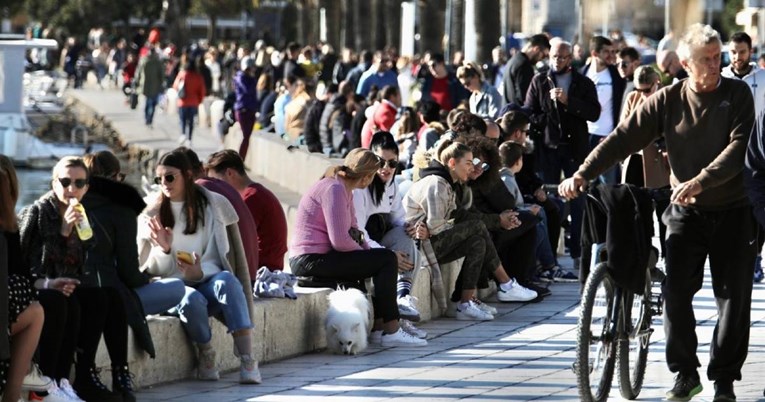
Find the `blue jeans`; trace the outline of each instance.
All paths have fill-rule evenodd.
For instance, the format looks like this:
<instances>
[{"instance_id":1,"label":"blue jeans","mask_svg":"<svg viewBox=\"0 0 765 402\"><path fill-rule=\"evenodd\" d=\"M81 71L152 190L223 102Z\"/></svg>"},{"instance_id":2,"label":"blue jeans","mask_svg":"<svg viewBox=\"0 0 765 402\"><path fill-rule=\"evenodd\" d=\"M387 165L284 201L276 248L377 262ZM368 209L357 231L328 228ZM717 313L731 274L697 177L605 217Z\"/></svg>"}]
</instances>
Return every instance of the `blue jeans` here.
<instances>
[{"instance_id":1,"label":"blue jeans","mask_svg":"<svg viewBox=\"0 0 765 402\"><path fill-rule=\"evenodd\" d=\"M212 335L208 317L222 312L229 333L244 329L252 328L247 302L241 284L237 278L228 271L223 271L214 275L204 282L192 287L186 286L184 296L179 304L170 311L178 314L185 329L191 340L196 343L203 344L210 342Z\"/></svg>"},{"instance_id":2,"label":"blue jeans","mask_svg":"<svg viewBox=\"0 0 765 402\"><path fill-rule=\"evenodd\" d=\"M185 294L185 284L180 279L172 278L165 278L134 289L139 298L143 307L145 314L150 315L163 313L178 305Z\"/></svg>"},{"instance_id":3,"label":"blue jeans","mask_svg":"<svg viewBox=\"0 0 765 402\"><path fill-rule=\"evenodd\" d=\"M540 218L540 222L536 226L536 258L544 268L548 268L557 264L557 259L550 243L547 227L547 218L544 209L540 209L538 216Z\"/></svg>"},{"instance_id":4,"label":"blue jeans","mask_svg":"<svg viewBox=\"0 0 765 402\"><path fill-rule=\"evenodd\" d=\"M159 95L157 95L152 97L146 96L144 113L145 115L145 124L148 125L152 124L155 111L155 109L158 103Z\"/></svg>"},{"instance_id":5,"label":"blue jeans","mask_svg":"<svg viewBox=\"0 0 765 402\"><path fill-rule=\"evenodd\" d=\"M191 141L194 121L194 119L198 111L198 107L179 107L179 114L181 126L181 134L186 136L189 141Z\"/></svg>"}]
</instances>

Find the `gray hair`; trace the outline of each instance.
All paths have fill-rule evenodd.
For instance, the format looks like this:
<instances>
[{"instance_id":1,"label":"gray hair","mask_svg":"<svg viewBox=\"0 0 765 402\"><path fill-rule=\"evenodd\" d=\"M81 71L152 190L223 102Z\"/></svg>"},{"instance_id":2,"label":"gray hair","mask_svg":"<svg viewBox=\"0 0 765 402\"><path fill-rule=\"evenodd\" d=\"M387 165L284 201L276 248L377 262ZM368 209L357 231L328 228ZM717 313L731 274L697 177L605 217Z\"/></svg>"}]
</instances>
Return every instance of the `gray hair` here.
<instances>
[{"instance_id":1,"label":"gray hair","mask_svg":"<svg viewBox=\"0 0 765 402\"><path fill-rule=\"evenodd\" d=\"M699 23L697 23L690 26L680 40L677 50L677 53L681 61L688 61L691 57L692 52L696 49L712 43L717 43L722 45L722 42L719 33L710 26Z\"/></svg>"},{"instance_id":2,"label":"gray hair","mask_svg":"<svg viewBox=\"0 0 765 402\"><path fill-rule=\"evenodd\" d=\"M562 38L556 37L551 40L551 49L557 46L558 50L563 49L565 49L569 51L569 52L572 51L572 46L570 42L560 39Z\"/></svg>"}]
</instances>

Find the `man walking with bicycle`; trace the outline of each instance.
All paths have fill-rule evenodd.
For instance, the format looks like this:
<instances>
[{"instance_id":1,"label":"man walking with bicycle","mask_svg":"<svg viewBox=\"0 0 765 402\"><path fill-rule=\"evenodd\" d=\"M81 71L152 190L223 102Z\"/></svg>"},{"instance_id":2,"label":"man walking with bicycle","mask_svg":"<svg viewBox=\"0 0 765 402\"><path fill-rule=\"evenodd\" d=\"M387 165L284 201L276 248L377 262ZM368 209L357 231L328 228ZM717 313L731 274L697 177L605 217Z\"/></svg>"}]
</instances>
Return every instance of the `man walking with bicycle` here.
<instances>
[{"instance_id":1,"label":"man walking with bicycle","mask_svg":"<svg viewBox=\"0 0 765 402\"><path fill-rule=\"evenodd\" d=\"M753 122L753 102L750 90L744 82L720 77L721 41L718 33L707 25L693 24L682 38L677 51L683 66L689 73L689 78L661 90L649 98L590 154L574 175L560 184L559 191L565 197L574 198L587 183L616 163L664 136L671 169L672 203L663 213L662 220L667 226L666 278L663 283L667 364L671 372L677 373L674 386L667 394L667 400L686 401L703 390L697 370L700 365L696 352L698 343L692 302L694 296L702 287L705 260L709 257L713 288L718 310L718 318L710 348L710 361L706 376L715 383L715 401L735 401L733 381L741 379L741 368L747 356L753 269L756 247L756 231L749 202L745 194L743 177L744 157Z\"/></svg>"}]
</instances>

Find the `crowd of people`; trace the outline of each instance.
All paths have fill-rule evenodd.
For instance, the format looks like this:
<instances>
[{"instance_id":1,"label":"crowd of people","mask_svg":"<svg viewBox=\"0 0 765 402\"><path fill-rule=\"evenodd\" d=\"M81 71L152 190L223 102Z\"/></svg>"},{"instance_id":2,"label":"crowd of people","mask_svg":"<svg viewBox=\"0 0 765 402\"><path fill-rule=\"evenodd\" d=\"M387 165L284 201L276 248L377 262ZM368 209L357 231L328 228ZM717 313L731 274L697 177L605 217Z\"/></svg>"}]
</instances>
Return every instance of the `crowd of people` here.
<instances>
[{"instance_id":1,"label":"crowd of people","mask_svg":"<svg viewBox=\"0 0 765 402\"><path fill-rule=\"evenodd\" d=\"M168 87L177 93L181 125L180 148L160 157L154 174L161 193L149 207L121 178L119 162L109 152L61 160L53 170L52 191L23 210L18 221L7 205L14 205L19 190L12 167L0 163L0 183L10 198L0 206L0 222L8 247L10 363L4 366L7 401L14 401L22 381L51 382L49 400L134 400L126 356L126 326L132 326L146 352L154 353L144 315L162 313L179 315L199 354L198 378L218 379L207 315L219 316L228 328L241 361L240 382L261 383L252 348L252 283L259 268L283 270L285 252L295 275L341 282L372 279L375 318L369 342L389 346L426 346L427 333L413 324L421 319L412 289L421 269L431 270L431 289L443 314L460 320L491 321L498 311L477 296L494 281L499 302L539 302L552 293L549 283L585 281L581 240L584 206L577 190L589 181L673 189L672 204L658 205L661 253L668 274L664 283L668 366L679 375L668 398L685 401L700 391L691 299L701 284L704 260L710 255L714 281L726 292L715 290L721 312L708 373L721 397L730 397L746 354L752 282L764 279L755 247L750 238L763 242L743 191L744 153L753 119L765 106L757 79L765 80L765 71L751 61L752 41L743 31L730 36L731 64L720 72L721 39L712 28L696 24L680 40L661 41L654 65L640 63L645 47L628 47L619 37L593 36L586 56L581 46L544 34L532 35L507 61L501 48L494 49L492 63L445 59L440 53L401 57L394 49L334 52L330 45L304 46L291 42L280 51L260 41L252 48L236 45L176 47L162 43L157 32L134 40L134 54L114 69L96 69L99 80L122 71L125 83L145 97L145 123L149 127ZM289 243L284 214L275 195L247 176L244 163L252 135L268 130L311 152L344 158L344 164L330 168L301 199ZM203 99L211 94L226 100L226 120L238 122L244 138L238 150L217 151L203 164L191 149L195 115ZM103 333L112 363L112 391L102 384L94 365L95 349ZM762 173L762 142L752 141L747 159L755 191ZM461 270L450 295L441 283L441 265L461 260ZM557 261L561 242L574 263L564 267ZM95 238L84 238L78 229L87 216ZM100 55L113 53L106 44L94 44ZM548 190L564 178L560 196ZM76 352L75 382L67 382ZM61 59L71 59L74 42ZM753 191L755 207L764 198Z\"/></svg>"}]
</instances>

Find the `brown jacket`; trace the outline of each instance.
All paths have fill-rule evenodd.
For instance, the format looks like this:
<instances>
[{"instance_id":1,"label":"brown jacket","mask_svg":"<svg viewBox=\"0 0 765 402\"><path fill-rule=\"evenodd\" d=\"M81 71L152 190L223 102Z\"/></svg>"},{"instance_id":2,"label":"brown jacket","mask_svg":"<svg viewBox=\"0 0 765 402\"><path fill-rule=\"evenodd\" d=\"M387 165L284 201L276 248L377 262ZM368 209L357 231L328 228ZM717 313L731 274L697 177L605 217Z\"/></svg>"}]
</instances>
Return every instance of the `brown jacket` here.
<instances>
[{"instance_id":1,"label":"brown jacket","mask_svg":"<svg viewBox=\"0 0 765 402\"><path fill-rule=\"evenodd\" d=\"M745 205L747 201L743 180L744 158L754 119L754 107L750 89L743 81L722 78L717 89L707 93L696 93L690 89L689 80L684 80L661 90L647 99L627 120L622 121L606 139L591 152L577 173L586 179L592 179L632 153L644 148L661 136L665 137L671 172L671 186L694 179L698 180L703 189L696 199L695 207L702 209L719 209L734 205Z\"/></svg>"}]
</instances>

